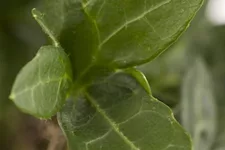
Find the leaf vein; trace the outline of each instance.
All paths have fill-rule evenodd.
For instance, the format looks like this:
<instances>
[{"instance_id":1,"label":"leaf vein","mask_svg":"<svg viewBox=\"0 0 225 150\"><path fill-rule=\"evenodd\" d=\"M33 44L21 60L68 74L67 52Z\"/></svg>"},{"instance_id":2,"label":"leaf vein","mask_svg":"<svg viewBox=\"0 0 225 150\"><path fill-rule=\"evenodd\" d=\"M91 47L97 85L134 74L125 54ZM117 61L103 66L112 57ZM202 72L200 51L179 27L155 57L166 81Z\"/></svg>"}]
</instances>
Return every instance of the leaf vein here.
<instances>
[{"instance_id":1,"label":"leaf vein","mask_svg":"<svg viewBox=\"0 0 225 150\"><path fill-rule=\"evenodd\" d=\"M148 14L157 9L158 9L163 6L169 3L170 1L171 3L171 0L167 0L165 1L160 3L144 12L140 15L128 21L127 21L122 25L115 30L107 37L103 40L102 41L99 45L99 50L100 50L102 46L106 43L119 32L124 28L128 26L128 25L137 21L141 19L147 15Z\"/></svg>"},{"instance_id":2,"label":"leaf vein","mask_svg":"<svg viewBox=\"0 0 225 150\"><path fill-rule=\"evenodd\" d=\"M137 147L135 146L137 145L135 145L122 133L117 125L112 119L107 116L106 112L102 109L100 107L95 100L96 99L93 99L86 91L85 94L87 98L96 109L103 117L105 120L106 118L106 120L115 132L123 139L125 143L129 145L133 150L141 150Z\"/></svg>"},{"instance_id":3,"label":"leaf vein","mask_svg":"<svg viewBox=\"0 0 225 150\"><path fill-rule=\"evenodd\" d=\"M89 149L88 146L89 145L98 141L104 138L109 135L112 130L111 128L110 130L101 136L98 137L90 141L85 143L86 147L87 150Z\"/></svg>"},{"instance_id":4,"label":"leaf vein","mask_svg":"<svg viewBox=\"0 0 225 150\"><path fill-rule=\"evenodd\" d=\"M26 87L25 89L14 93L13 96L14 97L22 94L33 89L33 90L38 86L42 84L47 84L51 82L56 82L60 80L62 80L62 78L58 78L60 79L55 79L44 81L38 81L35 85L30 87Z\"/></svg>"},{"instance_id":5,"label":"leaf vein","mask_svg":"<svg viewBox=\"0 0 225 150\"><path fill-rule=\"evenodd\" d=\"M141 113L143 106L143 101L142 99L141 104L139 110L136 112L138 113L136 113L127 119L119 123L118 122L118 126L119 126L125 123L139 115Z\"/></svg>"},{"instance_id":6,"label":"leaf vein","mask_svg":"<svg viewBox=\"0 0 225 150\"><path fill-rule=\"evenodd\" d=\"M53 106L55 106L52 108L55 108L59 100L60 89L62 84L63 78L61 78L61 81L60 79L59 84L57 90L56 99Z\"/></svg>"}]
</instances>

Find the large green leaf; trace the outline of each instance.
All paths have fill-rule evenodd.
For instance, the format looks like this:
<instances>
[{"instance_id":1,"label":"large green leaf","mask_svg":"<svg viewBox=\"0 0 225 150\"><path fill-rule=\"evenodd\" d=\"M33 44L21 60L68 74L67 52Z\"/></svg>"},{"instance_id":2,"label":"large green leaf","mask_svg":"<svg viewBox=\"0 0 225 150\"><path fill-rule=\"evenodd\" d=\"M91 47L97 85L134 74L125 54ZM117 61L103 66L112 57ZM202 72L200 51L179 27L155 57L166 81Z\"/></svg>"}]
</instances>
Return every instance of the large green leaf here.
<instances>
[{"instance_id":1,"label":"large green leaf","mask_svg":"<svg viewBox=\"0 0 225 150\"><path fill-rule=\"evenodd\" d=\"M84 74L93 66L102 64L119 68L138 65L149 61L161 53L170 45L175 42L178 37L185 31L196 12L200 7L203 1L204 0L122 0L60 0L46 0L48 8L41 8L43 15L42 19L51 32L59 42L64 49L70 54L72 60L76 78L80 78Z\"/></svg>"},{"instance_id":2,"label":"large green leaf","mask_svg":"<svg viewBox=\"0 0 225 150\"><path fill-rule=\"evenodd\" d=\"M67 97L68 91L71 85L72 81L72 75L70 63L68 58L64 51L60 48L55 47L51 46L43 46L38 52L35 58L26 65L21 71L18 75L14 84L10 97L14 102L21 110L25 112L41 118L48 118L55 114L62 106Z\"/></svg>"},{"instance_id":3,"label":"large green leaf","mask_svg":"<svg viewBox=\"0 0 225 150\"><path fill-rule=\"evenodd\" d=\"M184 81L183 89L182 94L182 122L183 126L190 132L193 138L194 146L194 150L210 150L215 140L217 124L216 103L215 99L213 95L213 87L211 77L202 59L197 59L193 66L189 71Z\"/></svg>"},{"instance_id":4,"label":"large green leaf","mask_svg":"<svg viewBox=\"0 0 225 150\"><path fill-rule=\"evenodd\" d=\"M151 96L148 91L139 83L143 83L140 76L138 80L126 73L118 72L84 89L74 96L70 98L58 116L59 123L61 127L66 135L70 149L75 150L135 150L191 150L191 145L189 137L181 127L175 120L170 109L168 107Z\"/></svg>"},{"instance_id":5,"label":"large green leaf","mask_svg":"<svg viewBox=\"0 0 225 150\"><path fill-rule=\"evenodd\" d=\"M101 59L108 61L122 67L129 65L134 65L145 62L160 53L176 40L181 33L185 30L193 16L199 8L203 0L156 0L123 0L125 1L117 0L100 0L94 1L90 0L85 4L85 8L90 16L95 21L98 28L100 42L98 47L100 51L98 55Z\"/></svg>"}]
</instances>

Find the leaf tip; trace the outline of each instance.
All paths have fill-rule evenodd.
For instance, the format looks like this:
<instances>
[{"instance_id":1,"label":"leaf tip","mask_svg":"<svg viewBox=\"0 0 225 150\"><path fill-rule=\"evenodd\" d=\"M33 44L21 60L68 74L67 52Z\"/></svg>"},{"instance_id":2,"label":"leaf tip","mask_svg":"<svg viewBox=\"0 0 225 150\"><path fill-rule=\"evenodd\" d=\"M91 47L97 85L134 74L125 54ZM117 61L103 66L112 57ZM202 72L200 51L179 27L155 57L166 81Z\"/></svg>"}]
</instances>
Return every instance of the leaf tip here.
<instances>
[{"instance_id":1,"label":"leaf tip","mask_svg":"<svg viewBox=\"0 0 225 150\"><path fill-rule=\"evenodd\" d=\"M43 13L39 12L36 8L33 8L31 12L33 17L36 18L40 17L42 14Z\"/></svg>"},{"instance_id":2,"label":"leaf tip","mask_svg":"<svg viewBox=\"0 0 225 150\"><path fill-rule=\"evenodd\" d=\"M39 11L38 9L34 8L33 8L31 12L33 17L34 17L35 21L36 20L43 30L50 38L52 40L55 47L60 47L60 45L58 41L57 40L57 39L54 34L53 31L50 30L44 19L45 14Z\"/></svg>"},{"instance_id":3,"label":"leaf tip","mask_svg":"<svg viewBox=\"0 0 225 150\"><path fill-rule=\"evenodd\" d=\"M9 98L10 100L14 100L15 98L15 94L11 93L9 96Z\"/></svg>"}]
</instances>

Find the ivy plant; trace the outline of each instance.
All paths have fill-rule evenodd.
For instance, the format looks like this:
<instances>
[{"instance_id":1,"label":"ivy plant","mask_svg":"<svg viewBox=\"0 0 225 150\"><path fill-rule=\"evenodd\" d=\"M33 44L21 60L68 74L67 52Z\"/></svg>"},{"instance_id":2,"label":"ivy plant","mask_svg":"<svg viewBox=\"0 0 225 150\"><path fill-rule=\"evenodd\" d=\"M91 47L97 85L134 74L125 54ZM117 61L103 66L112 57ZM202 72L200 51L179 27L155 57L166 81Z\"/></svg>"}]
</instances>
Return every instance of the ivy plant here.
<instances>
[{"instance_id":1,"label":"ivy plant","mask_svg":"<svg viewBox=\"0 0 225 150\"><path fill-rule=\"evenodd\" d=\"M187 150L191 150L192 146L189 136L174 118L170 108L153 97L151 93L150 87L143 73L134 68L150 61L160 54L173 44L186 29L202 4L204 0L45 0L40 8L32 10L33 16L51 40L51 44L41 47L36 56L19 73L13 86L10 97L19 109L40 119L48 119L57 114L59 124L67 139L69 149L74 150Z\"/></svg>"}]
</instances>

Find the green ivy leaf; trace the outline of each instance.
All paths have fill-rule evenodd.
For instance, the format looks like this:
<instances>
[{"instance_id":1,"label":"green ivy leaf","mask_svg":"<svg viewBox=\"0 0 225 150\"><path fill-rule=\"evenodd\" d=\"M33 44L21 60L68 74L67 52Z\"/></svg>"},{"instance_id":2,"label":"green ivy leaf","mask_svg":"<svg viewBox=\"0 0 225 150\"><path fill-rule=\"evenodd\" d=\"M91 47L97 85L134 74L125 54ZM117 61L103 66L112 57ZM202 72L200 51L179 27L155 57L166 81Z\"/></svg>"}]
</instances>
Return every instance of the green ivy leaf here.
<instances>
[{"instance_id":1,"label":"green ivy leaf","mask_svg":"<svg viewBox=\"0 0 225 150\"><path fill-rule=\"evenodd\" d=\"M72 75L70 63L68 58L65 52L61 48L50 46L43 46L38 52L35 58L26 65L21 71L18 75L14 84L12 90L10 97L19 108L23 111L37 117L42 118L49 118L57 113L64 103L67 97L68 91L71 85L72 81Z\"/></svg>"},{"instance_id":2,"label":"green ivy leaf","mask_svg":"<svg viewBox=\"0 0 225 150\"><path fill-rule=\"evenodd\" d=\"M88 72L90 76L91 74L88 70L96 65L102 64L116 68L124 68L138 65L150 61L161 53L166 49L185 31L195 14L202 4L204 0L122 0L75 0L59 1L47 0L47 9L41 9L43 14L42 20L46 23L46 25L60 43L63 48L70 54L76 79ZM56 7L59 11L54 13ZM55 24L57 21L57 27Z\"/></svg>"},{"instance_id":3,"label":"green ivy leaf","mask_svg":"<svg viewBox=\"0 0 225 150\"><path fill-rule=\"evenodd\" d=\"M172 112L168 107L151 96L140 83L140 80L137 80L128 73L119 72L114 74L113 74L100 82L94 84L82 90L79 95L70 98L58 116L59 123L67 137L68 143L71 150L132 150L187 150L191 150L191 145L189 137L173 117Z\"/></svg>"},{"instance_id":4,"label":"green ivy leaf","mask_svg":"<svg viewBox=\"0 0 225 150\"><path fill-rule=\"evenodd\" d=\"M217 123L216 118L217 120L216 107L216 101L213 94L213 89L212 82L210 74L205 65L203 60L198 58L191 69L189 70L185 79L182 91L182 104L181 102L182 108L182 123L185 128L190 132L193 138L194 146L194 150L210 150L214 142L216 134Z\"/></svg>"}]
</instances>

